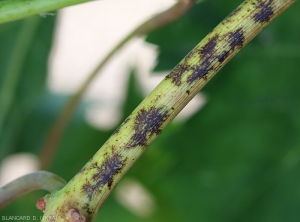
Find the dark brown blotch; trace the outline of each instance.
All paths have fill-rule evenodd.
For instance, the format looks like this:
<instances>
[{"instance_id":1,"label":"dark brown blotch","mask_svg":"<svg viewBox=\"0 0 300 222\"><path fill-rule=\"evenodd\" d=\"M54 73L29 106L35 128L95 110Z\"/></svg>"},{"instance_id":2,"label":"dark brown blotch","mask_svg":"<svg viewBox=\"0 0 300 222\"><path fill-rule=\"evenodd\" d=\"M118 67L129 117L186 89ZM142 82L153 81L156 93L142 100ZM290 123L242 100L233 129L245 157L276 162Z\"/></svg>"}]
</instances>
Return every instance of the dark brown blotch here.
<instances>
[{"instance_id":1,"label":"dark brown blotch","mask_svg":"<svg viewBox=\"0 0 300 222\"><path fill-rule=\"evenodd\" d=\"M160 128L168 116L168 111L163 111L163 107L159 108L154 107L150 107L148 110L144 109L141 109L138 113L135 120L134 125L134 134L131 138L131 142L128 145L129 149L138 146L146 146L147 144L147 137L154 135L152 134L157 134L157 135L161 133L161 129Z\"/></svg>"},{"instance_id":2,"label":"dark brown blotch","mask_svg":"<svg viewBox=\"0 0 300 222\"><path fill-rule=\"evenodd\" d=\"M228 51L225 51L220 55L217 56L219 62L222 62L220 63L224 62L224 61L230 54L230 50L226 50Z\"/></svg>"},{"instance_id":3,"label":"dark brown blotch","mask_svg":"<svg viewBox=\"0 0 300 222\"><path fill-rule=\"evenodd\" d=\"M232 32L229 33L229 41L231 48L240 47L240 48L243 47L244 41L245 41L244 30L243 32L242 28L237 29L236 31Z\"/></svg>"},{"instance_id":4,"label":"dark brown blotch","mask_svg":"<svg viewBox=\"0 0 300 222\"><path fill-rule=\"evenodd\" d=\"M206 61L199 66L197 66L195 67L192 75L188 77L187 82L190 83L194 82L196 80L203 78L207 75L209 71L213 70L213 67L211 65L211 61L208 60Z\"/></svg>"},{"instance_id":5,"label":"dark brown blotch","mask_svg":"<svg viewBox=\"0 0 300 222\"><path fill-rule=\"evenodd\" d=\"M195 53L198 53L194 50L192 50L186 55L183 61L184 62L179 63L171 72L170 74L166 76L166 79L171 78L173 83L177 86L180 86L182 83L182 76L186 71L190 71L192 69L190 65L188 65L190 59L195 56Z\"/></svg>"},{"instance_id":6,"label":"dark brown blotch","mask_svg":"<svg viewBox=\"0 0 300 222\"><path fill-rule=\"evenodd\" d=\"M92 176L92 181L88 181L83 185L82 190L82 191L86 193L89 199L91 200L94 194L100 192L101 192L101 188L105 186L107 184L108 188L110 189L113 184L114 180L114 176L118 174L122 169L123 168L126 161L127 160L123 160L121 154L115 153L113 151L111 156L105 155L105 159L102 165L98 166L96 162L91 168L92 169L96 169L96 173Z\"/></svg>"},{"instance_id":7,"label":"dark brown blotch","mask_svg":"<svg viewBox=\"0 0 300 222\"><path fill-rule=\"evenodd\" d=\"M254 14L254 18L253 16L255 22L265 22L269 21L272 16L274 13L272 5L273 1L273 0L264 1L262 0L258 0L258 4L257 8L258 12Z\"/></svg>"},{"instance_id":8,"label":"dark brown blotch","mask_svg":"<svg viewBox=\"0 0 300 222\"><path fill-rule=\"evenodd\" d=\"M200 49L201 59L202 61L203 57L205 59L211 56L215 52L215 48L217 44L219 36L217 33L216 35L215 35L211 38L209 39L208 43L207 43Z\"/></svg>"},{"instance_id":9,"label":"dark brown blotch","mask_svg":"<svg viewBox=\"0 0 300 222\"><path fill-rule=\"evenodd\" d=\"M124 161L122 161L122 157L121 154L115 153L113 153L113 155L109 157L106 156L105 160L101 166L100 167L96 166L98 172L94 174L92 178L96 183L97 187L100 187L105 185L106 183L110 189L113 183L113 179L114 175L118 174L123 167L124 165Z\"/></svg>"},{"instance_id":10,"label":"dark brown blotch","mask_svg":"<svg viewBox=\"0 0 300 222\"><path fill-rule=\"evenodd\" d=\"M91 200L93 196L94 192L96 192L95 188L96 189L94 185L93 185L88 181L82 186L82 190L81 188L82 192L83 192L88 196L89 200Z\"/></svg>"},{"instance_id":11,"label":"dark brown blotch","mask_svg":"<svg viewBox=\"0 0 300 222\"><path fill-rule=\"evenodd\" d=\"M218 40L219 36L218 33L211 38L209 39L208 43L207 43L199 50L200 54L200 65L193 68L193 74L188 77L187 82L190 83L194 82L194 81L205 77L208 73L208 72L212 70L213 68L211 65L211 61L213 60L214 54L215 53Z\"/></svg>"},{"instance_id":12,"label":"dark brown blotch","mask_svg":"<svg viewBox=\"0 0 300 222\"><path fill-rule=\"evenodd\" d=\"M181 80L183 73L189 70L191 68L184 62L183 64L179 64L171 71L169 75L166 76L166 78L171 78L172 84L173 82L176 86L180 86L182 82Z\"/></svg>"},{"instance_id":13,"label":"dark brown blotch","mask_svg":"<svg viewBox=\"0 0 300 222\"><path fill-rule=\"evenodd\" d=\"M244 44L245 40L244 32L242 28L240 28L236 30L227 34L229 39L228 41L229 41L230 48L219 55L217 57L219 62L224 62L224 61L228 56L232 54L235 48L242 48Z\"/></svg>"}]
</instances>

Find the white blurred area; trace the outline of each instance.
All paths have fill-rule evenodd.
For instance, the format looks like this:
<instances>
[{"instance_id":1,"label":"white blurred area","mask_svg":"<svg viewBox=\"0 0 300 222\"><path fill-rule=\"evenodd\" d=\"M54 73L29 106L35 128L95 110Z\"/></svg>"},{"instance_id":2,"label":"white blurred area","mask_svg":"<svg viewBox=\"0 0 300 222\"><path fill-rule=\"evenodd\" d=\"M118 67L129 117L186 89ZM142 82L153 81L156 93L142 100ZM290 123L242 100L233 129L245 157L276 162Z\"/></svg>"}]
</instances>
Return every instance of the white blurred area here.
<instances>
[{"instance_id":1,"label":"white blurred area","mask_svg":"<svg viewBox=\"0 0 300 222\"><path fill-rule=\"evenodd\" d=\"M120 183L116 188L115 195L117 202L134 214L140 217L145 218L149 217L154 213L156 209L155 200L152 194L140 183L136 180L132 179L125 178L127 179L123 179Z\"/></svg>"},{"instance_id":2,"label":"white blurred area","mask_svg":"<svg viewBox=\"0 0 300 222\"><path fill-rule=\"evenodd\" d=\"M61 93L70 94L75 92L93 69L120 41L140 24L157 13L162 11L168 8L176 2L175 0L114 0L106 1L96 1L66 8L59 12L58 17L57 29L55 35L55 40L49 63L50 72L48 82L49 88L56 93ZM99 74L97 78L93 81L85 95L85 99L90 101L91 105L86 112L88 122L96 127L104 129L114 128L119 120L120 114L120 109L123 103L125 94L129 70L133 67L137 70L139 81L145 97L160 82L166 73L158 75L151 75L151 71L155 65L157 53L159 49L155 46L145 42L143 38L135 38L130 41L119 51L113 57ZM194 112L203 104L203 97L198 96L191 102L178 118L182 119Z\"/></svg>"},{"instance_id":3,"label":"white blurred area","mask_svg":"<svg viewBox=\"0 0 300 222\"><path fill-rule=\"evenodd\" d=\"M14 154L7 157L1 162L0 167L0 187L24 175L37 171L39 167L39 163L38 159L35 155L28 153L17 153L19 154Z\"/></svg>"}]
</instances>

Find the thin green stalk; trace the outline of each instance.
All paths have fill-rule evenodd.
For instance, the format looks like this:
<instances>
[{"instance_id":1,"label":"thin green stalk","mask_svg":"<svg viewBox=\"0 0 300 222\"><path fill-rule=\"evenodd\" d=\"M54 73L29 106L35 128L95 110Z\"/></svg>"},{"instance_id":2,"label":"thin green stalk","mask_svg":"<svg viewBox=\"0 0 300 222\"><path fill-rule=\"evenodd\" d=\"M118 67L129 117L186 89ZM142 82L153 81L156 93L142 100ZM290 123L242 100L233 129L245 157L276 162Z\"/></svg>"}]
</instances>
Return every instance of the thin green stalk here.
<instances>
[{"instance_id":1,"label":"thin green stalk","mask_svg":"<svg viewBox=\"0 0 300 222\"><path fill-rule=\"evenodd\" d=\"M180 0L170 8L162 12L151 18L139 26L114 47L104 59L97 66L88 76L80 88L72 97L66 105L55 122L51 128L43 146L41 151L40 158L42 164L40 169L48 169L52 161L55 152L58 147L59 142L74 112L85 92L91 83L95 78L100 71L104 66L120 48L121 48L130 40L134 37L143 35L155 29L171 22L178 18L182 15L193 5L195 0Z\"/></svg>"},{"instance_id":2,"label":"thin green stalk","mask_svg":"<svg viewBox=\"0 0 300 222\"><path fill-rule=\"evenodd\" d=\"M38 190L45 190L51 192L53 192L60 189L65 186L66 182L60 177L52 173L44 171L39 171L32 173L21 177L15 180L0 188L0 209L1 209L14 200L21 196L33 191Z\"/></svg>"},{"instance_id":3,"label":"thin green stalk","mask_svg":"<svg viewBox=\"0 0 300 222\"><path fill-rule=\"evenodd\" d=\"M11 107L14 101L15 94L22 70L23 65L28 51L34 35L38 27L41 18L34 16L36 17L29 18L23 21L23 26L22 26L15 45L11 55L11 57L7 66L7 70L4 76L3 82L1 83L0 94L0 137L3 133L3 130L6 118Z\"/></svg>"},{"instance_id":4,"label":"thin green stalk","mask_svg":"<svg viewBox=\"0 0 300 222\"><path fill-rule=\"evenodd\" d=\"M46 12L53 11L69 6L77 4L92 1L90 0L8 0L0 2L0 24L3 23L12 21L38 14L41 14Z\"/></svg>"},{"instance_id":5,"label":"thin green stalk","mask_svg":"<svg viewBox=\"0 0 300 222\"><path fill-rule=\"evenodd\" d=\"M62 190L53 193L46 198L46 207L44 213L45 218L54 218L58 221L72 221L75 216L81 221L92 221L108 196L116 185L125 174L151 143L183 108L218 71L238 52L265 27L296 1L294 0L247 0L228 16L193 49L133 112L114 133L102 147Z\"/></svg>"}]
</instances>

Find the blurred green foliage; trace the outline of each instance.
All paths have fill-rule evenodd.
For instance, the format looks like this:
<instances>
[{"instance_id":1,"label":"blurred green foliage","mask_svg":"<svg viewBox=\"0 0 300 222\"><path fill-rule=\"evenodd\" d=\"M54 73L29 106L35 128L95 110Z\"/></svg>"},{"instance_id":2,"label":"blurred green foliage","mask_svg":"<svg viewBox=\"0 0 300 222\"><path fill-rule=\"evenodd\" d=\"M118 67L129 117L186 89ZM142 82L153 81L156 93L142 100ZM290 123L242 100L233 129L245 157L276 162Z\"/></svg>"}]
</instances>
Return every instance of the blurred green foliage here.
<instances>
[{"instance_id":1,"label":"blurred green foliage","mask_svg":"<svg viewBox=\"0 0 300 222\"><path fill-rule=\"evenodd\" d=\"M132 168L125 177L135 179L145 186L155 199L156 209L152 216L145 218L138 217L117 203L114 191L100 212L97 221L145 221L149 222L170 221L208 221L215 222L234 221L293 222L300 221L300 86L299 65L300 53L300 5L297 3L264 30L231 61L220 72L202 91L209 99L204 107L184 123L171 123ZM0 130L1 160L9 154L20 152L29 152L37 154L51 124L57 116L68 98L48 92L45 85L47 70L47 59L51 46L55 17L40 18L28 47L24 60L21 64L21 70L13 96L13 101L5 118L5 122ZM211 0L196 5L179 20L149 34L146 40L159 46L159 53L156 71L170 70L211 30L239 4L240 0L227 1ZM54 162L50 170L68 180L81 168L114 131L102 131L89 126L83 118L85 104L82 103L69 126L56 154ZM0 88L4 80L8 64L13 64L10 59L25 20L0 25ZM0 215L42 215L35 207L36 200L46 194L42 191L29 194L15 201L1 211ZM123 108L123 120L135 108L142 99L134 73L130 78L126 101Z\"/></svg>"}]
</instances>

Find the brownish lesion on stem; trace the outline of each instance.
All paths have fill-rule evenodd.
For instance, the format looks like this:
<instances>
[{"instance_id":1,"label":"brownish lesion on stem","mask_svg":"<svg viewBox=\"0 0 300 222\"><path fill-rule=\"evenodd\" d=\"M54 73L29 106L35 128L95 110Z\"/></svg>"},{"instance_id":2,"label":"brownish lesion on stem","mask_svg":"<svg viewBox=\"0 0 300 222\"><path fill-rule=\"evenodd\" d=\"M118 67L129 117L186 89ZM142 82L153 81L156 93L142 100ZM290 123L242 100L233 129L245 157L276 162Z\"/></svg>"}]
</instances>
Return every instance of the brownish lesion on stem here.
<instances>
[{"instance_id":1,"label":"brownish lesion on stem","mask_svg":"<svg viewBox=\"0 0 300 222\"><path fill-rule=\"evenodd\" d=\"M165 25L175 20L184 14L194 4L195 0L178 0L172 7L156 15L140 25L120 42L115 47L94 69L88 76L81 86L79 90L75 93L65 106L62 111L59 115L55 122L50 129L48 134L43 145L40 155L41 163L41 169L48 169L51 163L62 136L75 110L82 98L87 89L99 72L113 55L131 39L138 36L141 36L155 29Z\"/></svg>"}]
</instances>

